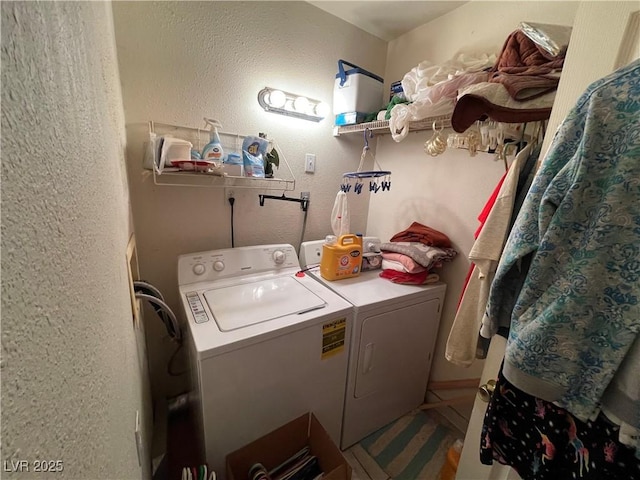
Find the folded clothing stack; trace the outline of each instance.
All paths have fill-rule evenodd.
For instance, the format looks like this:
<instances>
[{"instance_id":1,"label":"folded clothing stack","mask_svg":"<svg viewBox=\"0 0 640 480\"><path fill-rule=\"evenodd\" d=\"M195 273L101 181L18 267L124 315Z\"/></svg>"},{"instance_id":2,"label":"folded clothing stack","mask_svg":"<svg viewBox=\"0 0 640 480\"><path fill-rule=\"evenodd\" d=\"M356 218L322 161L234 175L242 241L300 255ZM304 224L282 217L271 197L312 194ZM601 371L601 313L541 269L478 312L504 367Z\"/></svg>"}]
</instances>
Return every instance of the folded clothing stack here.
<instances>
[{"instance_id":1,"label":"folded clothing stack","mask_svg":"<svg viewBox=\"0 0 640 480\"><path fill-rule=\"evenodd\" d=\"M388 279L395 283L418 284L436 283L440 277L431 271L436 268L440 268L444 262L452 260L457 254L456 250L452 248L450 239L443 233L414 221L409 228L393 236L390 242L382 243L380 247L382 254L382 270L380 277Z\"/></svg>"}]
</instances>

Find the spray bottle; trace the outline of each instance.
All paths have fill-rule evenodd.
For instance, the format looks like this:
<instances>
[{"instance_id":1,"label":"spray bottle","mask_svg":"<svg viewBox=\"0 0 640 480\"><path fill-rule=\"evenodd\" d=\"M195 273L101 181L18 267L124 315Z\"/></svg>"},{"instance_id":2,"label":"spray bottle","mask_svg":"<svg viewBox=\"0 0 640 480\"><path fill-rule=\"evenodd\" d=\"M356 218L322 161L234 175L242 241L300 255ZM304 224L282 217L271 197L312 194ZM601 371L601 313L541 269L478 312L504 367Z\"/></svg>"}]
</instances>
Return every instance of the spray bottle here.
<instances>
[{"instance_id":1,"label":"spray bottle","mask_svg":"<svg viewBox=\"0 0 640 480\"><path fill-rule=\"evenodd\" d=\"M217 128L222 126L219 121L212 119L205 118L205 126L209 126L210 136L210 141L204 148L201 156L203 160L213 161L222 163L224 155Z\"/></svg>"}]
</instances>

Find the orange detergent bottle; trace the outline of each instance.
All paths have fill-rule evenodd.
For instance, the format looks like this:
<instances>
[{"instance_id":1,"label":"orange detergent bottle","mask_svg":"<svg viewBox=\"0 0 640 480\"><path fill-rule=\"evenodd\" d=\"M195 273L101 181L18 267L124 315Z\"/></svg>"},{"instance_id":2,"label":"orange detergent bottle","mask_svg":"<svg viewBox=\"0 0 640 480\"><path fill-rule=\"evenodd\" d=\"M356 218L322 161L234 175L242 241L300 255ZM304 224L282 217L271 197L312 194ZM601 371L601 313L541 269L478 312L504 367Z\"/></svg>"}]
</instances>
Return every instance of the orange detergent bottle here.
<instances>
[{"instance_id":1,"label":"orange detergent bottle","mask_svg":"<svg viewBox=\"0 0 640 480\"><path fill-rule=\"evenodd\" d=\"M336 241L336 237L332 235L326 237L323 247L320 265L320 273L323 278L330 281L338 280L357 276L360 274L362 259L362 246L361 242L356 235L350 234L340 236Z\"/></svg>"},{"instance_id":2,"label":"orange detergent bottle","mask_svg":"<svg viewBox=\"0 0 640 480\"><path fill-rule=\"evenodd\" d=\"M463 445L462 441L458 439L448 450L445 462L442 467L440 474L439 480L455 480L455 479Z\"/></svg>"}]
</instances>

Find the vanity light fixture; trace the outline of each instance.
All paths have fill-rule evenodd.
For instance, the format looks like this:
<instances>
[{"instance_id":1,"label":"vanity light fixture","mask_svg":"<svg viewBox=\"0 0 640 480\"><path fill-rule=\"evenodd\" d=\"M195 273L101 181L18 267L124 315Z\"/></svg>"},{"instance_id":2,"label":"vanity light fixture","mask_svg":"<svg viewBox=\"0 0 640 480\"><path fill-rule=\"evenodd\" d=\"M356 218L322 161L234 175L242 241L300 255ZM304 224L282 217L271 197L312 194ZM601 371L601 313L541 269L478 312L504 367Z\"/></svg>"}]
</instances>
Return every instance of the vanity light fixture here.
<instances>
[{"instance_id":1,"label":"vanity light fixture","mask_svg":"<svg viewBox=\"0 0 640 480\"><path fill-rule=\"evenodd\" d=\"M329 113L329 106L323 102L269 87L266 87L258 93L258 102L265 111L294 117L312 121L319 122L325 118Z\"/></svg>"}]
</instances>

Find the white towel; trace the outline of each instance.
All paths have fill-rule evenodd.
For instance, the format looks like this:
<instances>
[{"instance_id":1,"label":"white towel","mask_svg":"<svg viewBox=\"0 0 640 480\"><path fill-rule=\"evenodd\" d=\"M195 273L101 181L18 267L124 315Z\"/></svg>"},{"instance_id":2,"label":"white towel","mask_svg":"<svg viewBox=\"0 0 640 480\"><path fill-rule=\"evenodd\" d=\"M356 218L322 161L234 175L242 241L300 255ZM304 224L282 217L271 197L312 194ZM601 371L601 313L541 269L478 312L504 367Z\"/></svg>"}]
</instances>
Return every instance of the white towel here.
<instances>
[{"instance_id":1,"label":"white towel","mask_svg":"<svg viewBox=\"0 0 640 480\"><path fill-rule=\"evenodd\" d=\"M339 191L336 197L333 208L331 218L331 225L334 233L338 238L342 235L350 233L350 223L347 200L347 196L345 192Z\"/></svg>"}]
</instances>

